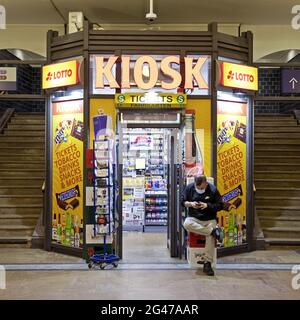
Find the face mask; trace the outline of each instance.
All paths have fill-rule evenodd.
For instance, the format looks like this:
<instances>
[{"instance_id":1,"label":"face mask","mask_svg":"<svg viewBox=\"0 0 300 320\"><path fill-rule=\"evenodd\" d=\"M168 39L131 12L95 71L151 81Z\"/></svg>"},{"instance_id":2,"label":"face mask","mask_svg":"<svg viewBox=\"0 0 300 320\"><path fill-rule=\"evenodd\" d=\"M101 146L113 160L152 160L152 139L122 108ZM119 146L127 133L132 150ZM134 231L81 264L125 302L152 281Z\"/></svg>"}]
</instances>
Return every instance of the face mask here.
<instances>
[{"instance_id":1,"label":"face mask","mask_svg":"<svg viewBox=\"0 0 300 320\"><path fill-rule=\"evenodd\" d=\"M205 193L205 189L198 189L196 186L195 189L198 194L202 194Z\"/></svg>"}]
</instances>

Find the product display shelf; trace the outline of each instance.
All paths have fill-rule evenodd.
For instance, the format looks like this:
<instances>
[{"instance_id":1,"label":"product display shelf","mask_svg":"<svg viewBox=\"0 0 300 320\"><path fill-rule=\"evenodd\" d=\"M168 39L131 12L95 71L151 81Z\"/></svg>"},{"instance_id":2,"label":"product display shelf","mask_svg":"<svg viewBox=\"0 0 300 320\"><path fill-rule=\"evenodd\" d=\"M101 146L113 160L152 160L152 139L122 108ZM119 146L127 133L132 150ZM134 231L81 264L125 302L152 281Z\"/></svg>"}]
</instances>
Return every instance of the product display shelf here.
<instances>
[{"instance_id":1,"label":"product display shelf","mask_svg":"<svg viewBox=\"0 0 300 320\"><path fill-rule=\"evenodd\" d=\"M145 131L143 130L129 130L123 135L123 147L124 145L123 156L126 161L125 171L124 169L126 175L142 176L145 178L144 193L144 222L143 231L145 226L163 226L167 224L167 216L168 212L167 207L167 199L168 195L167 190L162 184L161 182L166 180L167 172L165 164L164 166L166 150L164 133L158 130ZM135 169L135 158L145 158L145 167L141 170ZM146 144L140 146L138 145L141 141ZM157 200L150 203L149 201L151 198ZM130 132L135 138L130 137ZM153 187L156 182L157 186ZM133 144L134 149L131 148Z\"/></svg>"},{"instance_id":2,"label":"product display shelf","mask_svg":"<svg viewBox=\"0 0 300 320\"><path fill-rule=\"evenodd\" d=\"M117 267L119 259L113 252L109 253L107 251L107 237L113 235L115 226L114 219L114 199L113 184L114 178L113 155L113 148L109 139L106 138L93 141L94 151L94 155L93 162L94 166L93 170L94 176L93 190L94 212L94 226L93 230L95 238L103 236L103 254L94 254L90 259L89 266L90 268L98 264L102 270L108 265L111 264L115 267ZM112 246L110 251L113 251Z\"/></svg>"}]
</instances>

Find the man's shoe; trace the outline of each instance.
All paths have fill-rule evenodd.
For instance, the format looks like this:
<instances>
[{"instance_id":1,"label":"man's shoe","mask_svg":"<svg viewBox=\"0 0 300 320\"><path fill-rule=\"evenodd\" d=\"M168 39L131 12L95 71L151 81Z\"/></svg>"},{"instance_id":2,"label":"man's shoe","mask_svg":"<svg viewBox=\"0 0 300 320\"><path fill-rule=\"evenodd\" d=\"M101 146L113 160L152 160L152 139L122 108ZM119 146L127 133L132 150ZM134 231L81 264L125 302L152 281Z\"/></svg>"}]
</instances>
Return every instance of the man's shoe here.
<instances>
[{"instance_id":1,"label":"man's shoe","mask_svg":"<svg viewBox=\"0 0 300 320\"><path fill-rule=\"evenodd\" d=\"M215 227L217 228L214 228L211 234L218 242L222 243L223 241L223 237L221 231L219 227Z\"/></svg>"},{"instance_id":2,"label":"man's shoe","mask_svg":"<svg viewBox=\"0 0 300 320\"><path fill-rule=\"evenodd\" d=\"M203 272L209 276L214 276L214 271L211 266L211 263L210 262L206 262L204 263Z\"/></svg>"}]
</instances>

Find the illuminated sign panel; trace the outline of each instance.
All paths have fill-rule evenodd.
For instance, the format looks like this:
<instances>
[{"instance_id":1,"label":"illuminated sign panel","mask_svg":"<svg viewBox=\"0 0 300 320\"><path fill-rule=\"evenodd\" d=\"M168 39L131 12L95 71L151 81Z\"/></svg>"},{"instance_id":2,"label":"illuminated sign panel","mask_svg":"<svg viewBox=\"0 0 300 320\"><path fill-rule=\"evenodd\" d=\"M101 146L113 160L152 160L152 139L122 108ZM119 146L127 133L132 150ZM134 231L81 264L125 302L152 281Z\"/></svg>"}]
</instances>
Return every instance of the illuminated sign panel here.
<instances>
[{"instance_id":1,"label":"illuminated sign panel","mask_svg":"<svg viewBox=\"0 0 300 320\"><path fill-rule=\"evenodd\" d=\"M43 73L42 80L43 78L42 86L43 84L43 89L47 89L60 87L74 85L79 83L78 68L79 64L77 60L74 60L61 63L49 65L43 67Z\"/></svg>"},{"instance_id":2,"label":"illuminated sign panel","mask_svg":"<svg viewBox=\"0 0 300 320\"><path fill-rule=\"evenodd\" d=\"M258 91L258 69L254 67L251 67L243 65L225 62L218 62L220 71L220 84L225 87L244 89Z\"/></svg>"},{"instance_id":3,"label":"illuminated sign panel","mask_svg":"<svg viewBox=\"0 0 300 320\"><path fill-rule=\"evenodd\" d=\"M100 90L106 86L114 88L130 89L132 82L129 80L133 77L135 86L140 89L144 90L148 90L158 86L165 90L172 90L178 88L182 84L183 78L180 72L180 56L166 56L159 62L155 60L152 56L139 56L136 60L132 60L130 56L112 56L108 57L100 56L95 56L95 70L96 74L95 79L95 87ZM185 57L184 62L185 76L183 86L186 89L192 89L196 87L203 89L209 89L207 78L208 69L203 67L208 61L209 57L205 56L201 56L196 59L192 57ZM121 63L121 80L119 84L112 71L117 63ZM159 81L159 74L163 74L166 78Z\"/></svg>"}]
</instances>

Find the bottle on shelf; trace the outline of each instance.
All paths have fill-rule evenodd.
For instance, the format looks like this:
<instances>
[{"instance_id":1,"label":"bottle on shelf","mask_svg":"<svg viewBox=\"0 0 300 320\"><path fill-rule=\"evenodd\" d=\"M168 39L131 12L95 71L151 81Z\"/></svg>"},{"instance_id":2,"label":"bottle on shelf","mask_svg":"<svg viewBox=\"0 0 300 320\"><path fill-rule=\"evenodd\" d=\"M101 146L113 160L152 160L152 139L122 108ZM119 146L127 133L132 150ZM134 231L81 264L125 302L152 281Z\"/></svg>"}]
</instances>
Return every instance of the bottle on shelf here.
<instances>
[{"instance_id":1,"label":"bottle on shelf","mask_svg":"<svg viewBox=\"0 0 300 320\"><path fill-rule=\"evenodd\" d=\"M237 218L237 214L234 214L234 244L237 245L238 243L238 231Z\"/></svg>"},{"instance_id":2,"label":"bottle on shelf","mask_svg":"<svg viewBox=\"0 0 300 320\"><path fill-rule=\"evenodd\" d=\"M61 214L58 214L58 218L57 231L57 242L61 243L62 237L62 231L61 218Z\"/></svg>"},{"instance_id":3,"label":"bottle on shelf","mask_svg":"<svg viewBox=\"0 0 300 320\"><path fill-rule=\"evenodd\" d=\"M52 223L52 240L57 241L57 226L56 213L54 213L54 215Z\"/></svg>"},{"instance_id":4,"label":"bottle on shelf","mask_svg":"<svg viewBox=\"0 0 300 320\"><path fill-rule=\"evenodd\" d=\"M242 231L242 242L245 243L247 242L247 238L246 225L246 218L247 217L243 216Z\"/></svg>"},{"instance_id":5,"label":"bottle on shelf","mask_svg":"<svg viewBox=\"0 0 300 320\"><path fill-rule=\"evenodd\" d=\"M74 216L72 213L71 218L71 229L70 240L70 244L73 248L75 245L75 227Z\"/></svg>"},{"instance_id":6,"label":"bottle on shelf","mask_svg":"<svg viewBox=\"0 0 300 320\"><path fill-rule=\"evenodd\" d=\"M79 227L80 239L80 245L82 248L83 244L83 219L81 219L81 222Z\"/></svg>"},{"instance_id":7,"label":"bottle on shelf","mask_svg":"<svg viewBox=\"0 0 300 320\"><path fill-rule=\"evenodd\" d=\"M66 245L70 245L71 235L71 221L70 214L68 211L66 214L66 218L65 235L65 243Z\"/></svg>"},{"instance_id":8,"label":"bottle on shelf","mask_svg":"<svg viewBox=\"0 0 300 320\"><path fill-rule=\"evenodd\" d=\"M78 220L78 215L76 215L75 224L75 237L74 235L75 241L75 247L80 247L80 232Z\"/></svg>"},{"instance_id":9,"label":"bottle on shelf","mask_svg":"<svg viewBox=\"0 0 300 320\"><path fill-rule=\"evenodd\" d=\"M242 244L243 240L243 236L242 227L241 215L239 213L238 216L238 238L237 242L238 240L238 245Z\"/></svg>"},{"instance_id":10,"label":"bottle on shelf","mask_svg":"<svg viewBox=\"0 0 300 320\"><path fill-rule=\"evenodd\" d=\"M229 219L228 234L229 238L228 241L228 245L230 246L234 245L234 219L232 209L229 213Z\"/></svg>"}]
</instances>

